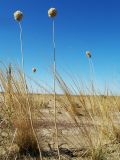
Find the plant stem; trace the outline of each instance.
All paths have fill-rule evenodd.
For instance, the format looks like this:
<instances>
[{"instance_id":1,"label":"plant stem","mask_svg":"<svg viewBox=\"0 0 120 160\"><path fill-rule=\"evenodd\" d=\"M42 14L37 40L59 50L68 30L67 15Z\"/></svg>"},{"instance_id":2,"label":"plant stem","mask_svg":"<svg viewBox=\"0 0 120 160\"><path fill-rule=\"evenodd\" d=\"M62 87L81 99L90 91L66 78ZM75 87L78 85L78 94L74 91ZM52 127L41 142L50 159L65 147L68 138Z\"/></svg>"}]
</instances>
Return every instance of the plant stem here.
<instances>
[{"instance_id":1,"label":"plant stem","mask_svg":"<svg viewBox=\"0 0 120 160\"><path fill-rule=\"evenodd\" d=\"M20 22L19 21L20 34L20 41L21 53L21 61L23 72L24 70L24 54L23 49L22 36L22 27Z\"/></svg>"},{"instance_id":2,"label":"plant stem","mask_svg":"<svg viewBox=\"0 0 120 160\"><path fill-rule=\"evenodd\" d=\"M53 65L54 69L53 67L54 80L53 84L54 88L54 116L55 130L56 138L57 148L59 160L60 160L60 153L59 149L58 134L57 121L57 117L56 102L56 54L55 39L55 27L54 18L53 20L53 42L54 56L54 60Z\"/></svg>"}]
</instances>

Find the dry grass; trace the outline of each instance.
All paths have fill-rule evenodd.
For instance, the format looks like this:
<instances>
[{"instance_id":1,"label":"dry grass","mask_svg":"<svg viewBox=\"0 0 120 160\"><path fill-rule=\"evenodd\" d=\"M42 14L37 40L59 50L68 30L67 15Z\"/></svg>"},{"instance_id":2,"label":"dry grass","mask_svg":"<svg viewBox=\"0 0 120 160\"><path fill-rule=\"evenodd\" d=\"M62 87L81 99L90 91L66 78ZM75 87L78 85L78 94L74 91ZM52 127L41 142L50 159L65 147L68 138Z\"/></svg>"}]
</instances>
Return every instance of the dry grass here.
<instances>
[{"instance_id":1,"label":"dry grass","mask_svg":"<svg viewBox=\"0 0 120 160\"><path fill-rule=\"evenodd\" d=\"M0 76L1 84L3 92L2 96L1 94L3 100L3 104L2 108L4 108L5 113L7 116L8 121L13 128L16 132L15 136L12 142L12 143L16 142L19 147L19 151L22 153L27 154L33 154L37 153L37 156L39 153L40 145L38 142L36 133L33 127L31 113L31 108L35 105L33 100L31 96L28 93L28 91L25 80L24 81L23 75L19 69L17 71L17 77L15 74L12 70L11 66L9 66L9 69L5 68L5 72L1 71Z\"/></svg>"},{"instance_id":2,"label":"dry grass","mask_svg":"<svg viewBox=\"0 0 120 160\"><path fill-rule=\"evenodd\" d=\"M63 91L65 95L56 95L57 117L58 133L59 147L61 159L73 159L98 160L120 160L120 127L119 123L120 115L120 96L108 96L110 95L98 96L92 83L92 90L91 92L95 95L87 95L79 89L72 91L70 89L58 74L57 74L56 78L60 87ZM0 109L1 123L4 118L6 125L1 125L0 131L3 132L4 131L8 133L7 138L2 139L2 143L0 145L2 147L6 145L6 153L3 155L9 159L11 156L10 147L17 143L18 149L17 153L11 158L14 159L16 155L18 159L30 159L36 157L39 159L42 158L39 156L40 150L44 159L57 159L57 147L55 142L54 121L54 107L53 99L54 95L41 95L29 94L28 88L26 88L26 83L20 70L18 69L16 73L9 67L9 69L0 70L0 78L1 88L3 92L1 92L1 104ZM77 93L80 94L73 95ZM7 142L5 145L5 140ZM16 134L14 134L16 130Z\"/></svg>"}]
</instances>

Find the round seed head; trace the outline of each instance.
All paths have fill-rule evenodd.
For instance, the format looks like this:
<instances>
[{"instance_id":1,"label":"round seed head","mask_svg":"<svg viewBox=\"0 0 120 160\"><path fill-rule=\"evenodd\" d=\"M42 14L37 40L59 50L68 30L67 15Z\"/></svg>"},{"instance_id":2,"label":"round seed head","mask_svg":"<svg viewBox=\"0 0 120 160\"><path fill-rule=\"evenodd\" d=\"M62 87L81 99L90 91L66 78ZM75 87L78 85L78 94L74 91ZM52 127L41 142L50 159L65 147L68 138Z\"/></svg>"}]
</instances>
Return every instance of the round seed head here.
<instances>
[{"instance_id":1,"label":"round seed head","mask_svg":"<svg viewBox=\"0 0 120 160\"><path fill-rule=\"evenodd\" d=\"M23 13L20 11L15 11L14 14L14 19L17 21L21 21L23 17Z\"/></svg>"},{"instance_id":2,"label":"round seed head","mask_svg":"<svg viewBox=\"0 0 120 160\"><path fill-rule=\"evenodd\" d=\"M48 11L48 16L52 18L56 16L57 14L57 10L54 8L50 8Z\"/></svg>"},{"instance_id":3,"label":"round seed head","mask_svg":"<svg viewBox=\"0 0 120 160\"><path fill-rule=\"evenodd\" d=\"M36 72L36 68L33 67L32 70L33 74L34 73Z\"/></svg>"},{"instance_id":4,"label":"round seed head","mask_svg":"<svg viewBox=\"0 0 120 160\"><path fill-rule=\"evenodd\" d=\"M90 51L86 51L86 56L89 58L91 58L91 55Z\"/></svg>"}]
</instances>

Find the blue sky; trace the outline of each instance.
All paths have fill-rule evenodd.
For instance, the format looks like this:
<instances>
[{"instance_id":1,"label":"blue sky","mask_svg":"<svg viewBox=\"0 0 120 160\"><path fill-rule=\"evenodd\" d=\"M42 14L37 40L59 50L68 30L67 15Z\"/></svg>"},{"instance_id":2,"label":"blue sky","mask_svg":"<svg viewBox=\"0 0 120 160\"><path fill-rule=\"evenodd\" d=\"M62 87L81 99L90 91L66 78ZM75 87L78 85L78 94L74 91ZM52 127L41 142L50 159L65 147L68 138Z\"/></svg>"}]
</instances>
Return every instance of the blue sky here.
<instances>
[{"instance_id":1,"label":"blue sky","mask_svg":"<svg viewBox=\"0 0 120 160\"><path fill-rule=\"evenodd\" d=\"M115 83L119 83L120 75L120 64L119 66L120 58L120 0L31 0L27 1L23 0L1 0L0 5L0 60L6 63L12 62L13 64L21 62L20 46L19 39L19 30L17 22L14 20L13 15L14 11L20 10L24 13L24 17L22 21L23 35L23 42L25 58L25 73L38 81L50 84L52 83L52 79L51 74L53 54L52 41L52 20L48 17L47 13L48 9L52 7L56 7L58 11L58 14L55 20L56 55L57 61L57 68L58 70L66 81L69 82L70 78L67 73L71 74L73 76L81 77L88 82L89 78L89 66L88 61L85 55L86 50L90 50L92 54L92 60L94 65L95 71L95 75L97 83L98 88L103 89L105 82L111 86ZM37 72L34 74L30 71L34 65L37 69Z\"/></svg>"}]
</instances>

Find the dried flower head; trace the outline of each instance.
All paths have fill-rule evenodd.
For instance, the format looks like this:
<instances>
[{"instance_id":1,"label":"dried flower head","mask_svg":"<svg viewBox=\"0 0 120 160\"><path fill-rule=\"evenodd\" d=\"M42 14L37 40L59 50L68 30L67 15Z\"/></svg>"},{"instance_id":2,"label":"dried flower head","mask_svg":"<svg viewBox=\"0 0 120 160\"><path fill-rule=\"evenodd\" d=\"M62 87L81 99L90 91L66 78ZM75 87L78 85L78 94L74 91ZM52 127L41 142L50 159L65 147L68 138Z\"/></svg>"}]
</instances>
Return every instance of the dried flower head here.
<instances>
[{"instance_id":1,"label":"dried flower head","mask_svg":"<svg viewBox=\"0 0 120 160\"><path fill-rule=\"evenodd\" d=\"M36 72L36 68L33 67L32 70L33 74L34 73Z\"/></svg>"},{"instance_id":2,"label":"dried flower head","mask_svg":"<svg viewBox=\"0 0 120 160\"><path fill-rule=\"evenodd\" d=\"M89 58L91 58L91 55L90 51L86 51L86 56Z\"/></svg>"},{"instance_id":3,"label":"dried flower head","mask_svg":"<svg viewBox=\"0 0 120 160\"><path fill-rule=\"evenodd\" d=\"M55 17L57 14L57 10L54 8L50 8L48 11L48 16L51 17Z\"/></svg>"},{"instance_id":4,"label":"dried flower head","mask_svg":"<svg viewBox=\"0 0 120 160\"><path fill-rule=\"evenodd\" d=\"M15 11L14 14L14 19L17 21L21 21L23 17L23 13L20 11Z\"/></svg>"}]
</instances>

